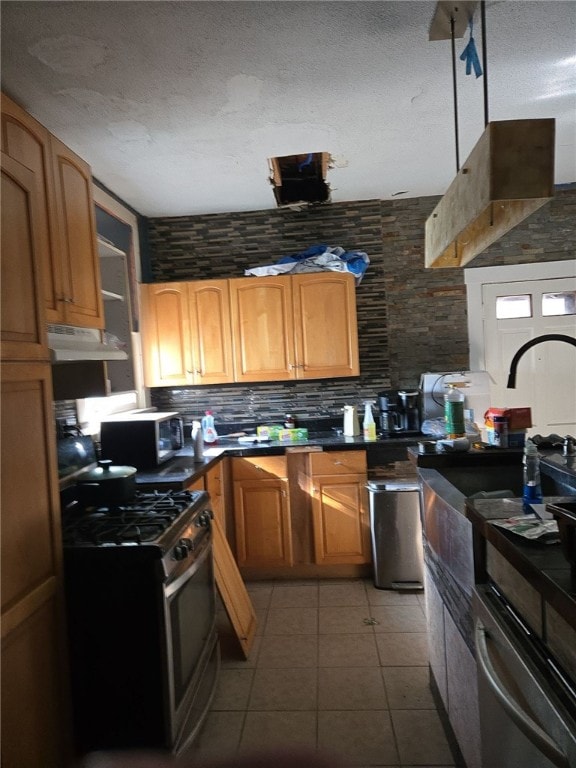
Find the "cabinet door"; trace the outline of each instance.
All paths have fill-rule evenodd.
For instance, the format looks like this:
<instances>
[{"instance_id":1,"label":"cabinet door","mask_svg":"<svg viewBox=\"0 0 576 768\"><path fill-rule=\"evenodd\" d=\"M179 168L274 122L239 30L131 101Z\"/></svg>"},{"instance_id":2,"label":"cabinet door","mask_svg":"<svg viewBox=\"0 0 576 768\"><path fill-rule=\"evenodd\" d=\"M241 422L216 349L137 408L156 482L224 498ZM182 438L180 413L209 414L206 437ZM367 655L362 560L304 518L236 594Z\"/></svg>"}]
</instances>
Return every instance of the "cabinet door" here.
<instances>
[{"instance_id":1,"label":"cabinet door","mask_svg":"<svg viewBox=\"0 0 576 768\"><path fill-rule=\"evenodd\" d=\"M355 285L353 275L330 272L292 275L295 337L297 365L297 378L306 379L339 377L359 375L359 363Z\"/></svg>"},{"instance_id":2,"label":"cabinet door","mask_svg":"<svg viewBox=\"0 0 576 768\"><path fill-rule=\"evenodd\" d=\"M57 471L53 437L50 365L46 363L3 363L1 401L2 476L1 499L2 507L1 534L2 676L2 765L6 768L32 768L67 765L67 734L69 730L62 593L61 539ZM34 437L23 440L22 435Z\"/></svg>"},{"instance_id":3,"label":"cabinet door","mask_svg":"<svg viewBox=\"0 0 576 768\"><path fill-rule=\"evenodd\" d=\"M235 480L234 485L234 505L237 557L238 566L291 566L293 562L289 505L287 480Z\"/></svg>"},{"instance_id":4,"label":"cabinet door","mask_svg":"<svg viewBox=\"0 0 576 768\"><path fill-rule=\"evenodd\" d=\"M193 365L193 383L198 384L211 384L230 383L234 381L232 354L232 347L229 290L227 280L207 280L188 283L188 293Z\"/></svg>"},{"instance_id":5,"label":"cabinet door","mask_svg":"<svg viewBox=\"0 0 576 768\"><path fill-rule=\"evenodd\" d=\"M38 229L39 215L37 189L37 180L35 174L23 165L2 153L1 162L1 241L2 245L1 278L1 359L48 359L43 307L44 299L41 287L41 259L39 255L43 233Z\"/></svg>"},{"instance_id":6,"label":"cabinet door","mask_svg":"<svg viewBox=\"0 0 576 768\"><path fill-rule=\"evenodd\" d=\"M145 385L150 387L171 385L175 386L192 384L192 365L188 305L187 283L156 283L141 285L141 320Z\"/></svg>"},{"instance_id":7,"label":"cabinet door","mask_svg":"<svg viewBox=\"0 0 576 768\"><path fill-rule=\"evenodd\" d=\"M236 382L288 380L296 378L291 282L290 277L250 277L230 280L230 294L232 314L232 326L235 343L234 356L234 373Z\"/></svg>"},{"instance_id":8,"label":"cabinet door","mask_svg":"<svg viewBox=\"0 0 576 768\"><path fill-rule=\"evenodd\" d=\"M104 328L104 316L101 287L99 258L96 240L96 230L90 166L54 136L50 135L57 221L58 252L62 254L63 282L66 296L64 314L65 322L75 326L98 328Z\"/></svg>"},{"instance_id":9,"label":"cabinet door","mask_svg":"<svg viewBox=\"0 0 576 768\"><path fill-rule=\"evenodd\" d=\"M38 251L38 262L41 266L47 323L62 322L65 291L62 282L62 264L56 241L56 212L54 206L54 191L49 132L18 105L2 94L2 122L1 141L2 151L23 165L35 174L37 182L38 207L37 211Z\"/></svg>"},{"instance_id":10,"label":"cabinet door","mask_svg":"<svg viewBox=\"0 0 576 768\"><path fill-rule=\"evenodd\" d=\"M221 530L225 535L226 531L226 524L223 476L223 461L221 460L217 465L209 470L205 476L205 489L210 494L211 506L215 519L217 519Z\"/></svg>"},{"instance_id":11,"label":"cabinet door","mask_svg":"<svg viewBox=\"0 0 576 768\"><path fill-rule=\"evenodd\" d=\"M319 564L362 564L370 562L370 551L369 532L366 497L366 475L344 475L312 477L312 506L315 562Z\"/></svg>"}]
</instances>

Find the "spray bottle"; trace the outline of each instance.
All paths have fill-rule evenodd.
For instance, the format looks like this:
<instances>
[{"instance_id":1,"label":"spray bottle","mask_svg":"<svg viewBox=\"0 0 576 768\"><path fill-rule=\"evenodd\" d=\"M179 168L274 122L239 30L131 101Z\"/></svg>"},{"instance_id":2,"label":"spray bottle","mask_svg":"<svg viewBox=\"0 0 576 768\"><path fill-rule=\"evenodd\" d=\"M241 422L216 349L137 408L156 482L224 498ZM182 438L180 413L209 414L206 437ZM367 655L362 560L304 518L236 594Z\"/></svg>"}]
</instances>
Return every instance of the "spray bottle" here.
<instances>
[{"instance_id":1,"label":"spray bottle","mask_svg":"<svg viewBox=\"0 0 576 768\"><path fill-rule=\"evenodd\" d=\"M202 429L202 433L204 442L209 444L216 442L218 437L214 424L214 419L211 411L207 410L204 417L203 416L201 421Z\"/></svg>"},{"instance_id":2,"label":"spray bottle","mask_svg":"<svg viewBox=\"0 0 576 768\"><path fill-rule=\"evenodd\" d=\"M363 436L365 441L376 441L376 427L372 410L372 403L375 401L364 401L365 409L363 424Z\"/></svg>"}]
</instances>

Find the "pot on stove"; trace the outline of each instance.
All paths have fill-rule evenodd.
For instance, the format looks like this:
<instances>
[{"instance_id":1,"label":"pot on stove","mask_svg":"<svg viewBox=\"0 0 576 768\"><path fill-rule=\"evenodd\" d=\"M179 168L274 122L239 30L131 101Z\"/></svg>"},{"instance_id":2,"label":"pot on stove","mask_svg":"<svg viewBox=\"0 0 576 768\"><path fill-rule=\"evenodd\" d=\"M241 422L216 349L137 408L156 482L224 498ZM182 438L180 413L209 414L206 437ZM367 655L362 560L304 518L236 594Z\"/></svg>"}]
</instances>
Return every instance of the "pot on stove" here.
<instances>
[{"instance_id":1,"label":"pot on stove","mask_svg":"<svg viewBox=\"0 0 576 768\"><path fill-rule=\"evenodd\" d=\"M85 503L101 505L111 505L120 504L132 500L136 493L136 480L137 468L130 466L113 465L111 460L101 458L98 462L98 467L85 471L78 476L77 481L82 498Z\"/></svg>"}]
</instances>

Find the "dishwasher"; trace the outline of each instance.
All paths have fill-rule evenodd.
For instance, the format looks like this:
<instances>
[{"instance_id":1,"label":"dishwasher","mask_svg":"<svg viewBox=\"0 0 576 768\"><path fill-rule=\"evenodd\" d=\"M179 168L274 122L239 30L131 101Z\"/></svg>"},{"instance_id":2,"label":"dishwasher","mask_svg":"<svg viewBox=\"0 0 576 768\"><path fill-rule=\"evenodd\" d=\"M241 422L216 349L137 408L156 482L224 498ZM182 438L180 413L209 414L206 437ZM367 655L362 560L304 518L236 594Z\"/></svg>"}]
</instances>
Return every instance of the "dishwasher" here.
<instances>
[{"instance_id":1,"label":"dishwasher","mask_svg":"<svg viewBox=\"0 0 576 768\"><path fill-rule=\"evenodd\" d=\"M423 590L423 550L419 484L411 479L395 480L370 480L366 486L369 492L370 527L375 587L382 589L407 590Z\"/></svg>"},{"instance_id":2,"label":"dishwasher","mask_svg":"<svg viewBox=\"0 0 576 768\"><path fill-rule=\"evenodd\" d=\"M574 768L576 764L576 694L573 683L538 638L517 614L495 585L476 585L473 595L481 736L483 768Z\"/></svg>"}]
</instances>

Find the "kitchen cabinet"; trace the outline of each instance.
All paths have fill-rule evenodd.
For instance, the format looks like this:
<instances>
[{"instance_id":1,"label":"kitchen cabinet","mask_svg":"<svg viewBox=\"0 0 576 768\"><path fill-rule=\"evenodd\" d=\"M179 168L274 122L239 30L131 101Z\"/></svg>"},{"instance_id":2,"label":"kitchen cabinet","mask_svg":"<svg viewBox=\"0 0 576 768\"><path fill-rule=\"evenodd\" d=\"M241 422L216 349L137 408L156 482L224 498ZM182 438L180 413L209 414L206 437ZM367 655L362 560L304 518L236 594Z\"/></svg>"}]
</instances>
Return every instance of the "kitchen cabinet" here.
<instances>
[{"instance_id":1,"label":"kitchen cabinet","mask_svg":"<svg viewBox=\"0 0 576 768\"><path fill-rule=\"evenodd\" d=\"M234 379L239 382L326 378L359 375L359 367L356 313L355 283L352 274L323 272L289 276L230 279L230 295L234 344Z\"/></svg>"},{"instance_id":2,"label":"kitchen cabinet","mask_svg":"<svg viewBox=\"0 0 576 768\"><path fill-rule=\"evenodd\" d=\"M310 490L312 509L314 556L316 564L365 564L371 562L366 481L367 477L366 462L366 453L362 451L313 452L308 456Z\"/></svg>"},{"instance_id":3,"label":"kitchen cabinet","mask_svg":"<svg viewBox=\"0 0 576 768\"><path fill-rule=\"evenodd\" d=\"M261 456L259 457L232 458L232 467L236 552L237 564L241 567L262 567L291 566L293 562L291 525L286 456Z\"/></svg>"},{"instance_id":4,"label":"kitchen cabinet","mask_svg":"<svg viewBox=\"0 0 576 768\"><path fill-rule=\"evenodd\" d=\"M130 297L127 257L126 253L98 235L97 243L99 258L106 331L120 340L128 356L126 360L117 360L106 363L106 376L111 393L132 391L136 388L134 365L135 342L132 327L132 313Z\"/></svg>"},{"instance_id":5,"label":"kitchen cabinet","mask_svg":"<svg viewBox=\"0 0 576 768\"><path fill-rule=\"evenodd\" d=\"M62 601L62 573L60 519L57 470L53 434L50 364L46 362L2 362L1 421L2 456L1 461L2 487L1 492L2 514L2 765L6 768L39 768L43 766L59 767L67 764L69 723L67 679ZM34 439L21 439L24 434Z\"/></svg>"},{"instance_id":6,"label":"kitchen cabinet","mask_svg":"<svg viewBox=\"0 0 576 768\"><path fill-rule=\"evenodd\" d=\"M38 187L36 174L2 152L1 163L1 196L2 202L1 239L3 254L1 265L2 300L1 307L1 351L3 359L49 359L44 323L43 299L40 269L40 251L42 247L44 231L38 203Z\"/></svg>"},{"instance_id":7,"label":"kitchen cabinet","mask_svg":"<svg viewBox=\"0 0 576 768\"><path fill-rule=\"evenodd\" d=\"M1 142L2 151L32 171L36 176L38 187L38 231L40 240L38 254L41 259L45 301L46 321L50 323L63 323L83 327L104 328L104 314L100 286L100 278L90 166L86 163L26 112L2 93L2 119Z\"/></svg>"},{"instance_id":8,"label":"kitchen cabinet","mask_svg":"<svg viewBox=\"0 0 576 768\"><path fill-rule=\"evenodd\" d=\"M208 470L205 476L205 490L210 494L211 506L215 519L217 519L221 530L225 535L226 531L226 524L224 486L224 472L225 464L223 459L216 464L215 466Z\"/></svg>"},{"instance_id":9,"label":"kitchen cabinet","mask_svg":"<svg viewBox=\"0 0 576 768\"><path fill-rule=\"evenodd\" d=\"M59 768L71 763L70 720L64 626L59 492L53 422L51 368L47 343L40 249L46 238L45 221L41 214L41 179L27 167L2 152L2 195L1 228L2 236L1 325L2 353L0 413L2 451L1 458L1 581L2 643L2 765L6 768Z\"/></svg>"},{"instance_id":10,"label":"kitchen cabinet","mask_svg":"<svg viewBox=\"0 0 576 768\"><path fill-rule=\"evenodd\" d=\"M144 365L144 381L146 386L176 386L229 383L233 381L232 352L228 282L224 280L198 281L148 284L141 285L141 319Z\"/></svg>"}]
</instances>

